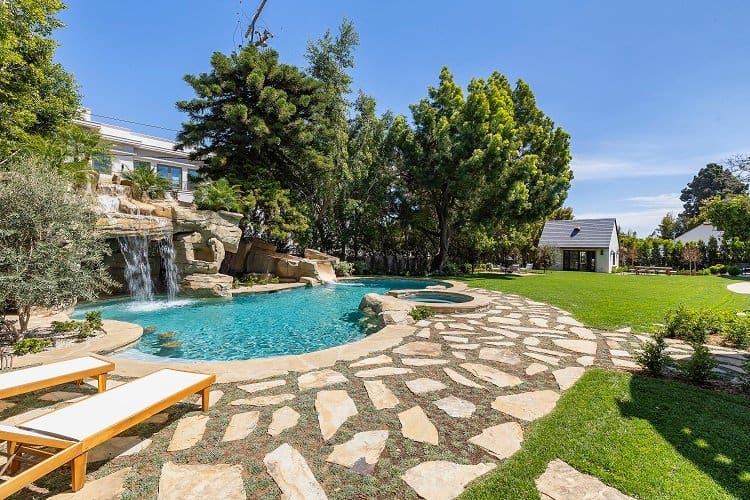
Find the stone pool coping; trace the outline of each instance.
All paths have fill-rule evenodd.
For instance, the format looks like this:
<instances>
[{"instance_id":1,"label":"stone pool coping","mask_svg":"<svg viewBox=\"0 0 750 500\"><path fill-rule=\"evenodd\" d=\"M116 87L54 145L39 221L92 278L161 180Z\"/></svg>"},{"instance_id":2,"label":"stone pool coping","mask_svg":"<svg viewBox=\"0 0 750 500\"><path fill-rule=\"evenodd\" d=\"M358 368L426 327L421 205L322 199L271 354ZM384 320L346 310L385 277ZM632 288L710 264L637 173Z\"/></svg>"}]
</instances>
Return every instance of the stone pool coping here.
<instances>
[{"instance_id":1,"label":"stone pool coping","mask_svg":"<svg viewBox=\"0 0 750 500\"><path fill-rule=\"evenodd\" d=\"M300 354L244 360L224 361L181 360L167 361L156 361L111 357L112 354L135 344L143 334L143 328L136 324L121 321L105 320L104 325L107 335L91 339L61 348L14 358L14 367L21 367L69 359L93 353L106 357L115 364L114 374L126 377L142 377L163 368L172 368L216 375L218 384L263 379L275 376L282 376L292 372L303 372L332 366L338 361L353 361L367 355L389 349L402 343L404 338L414 333L417 328L407 325L388 325L360 340L318 351ZM450 280L439 280L452 284L450 291L463 291L468 288L466 284Z\"/></svg>"},{"instance_id":2,"label":"stone pool coping","mask_svg":"<svg viewBox=\"0 0 750 500\"><path fill-rule=\"evenodd\" d=\"M488 307L490 303L490 298L470 293L465 291L466 286L462 289L457 289L455 286L449 289L407 289L390 291L386 294L415 307L419 306L428 308L439 314L445 314L471 312L479 310ZM445 303L425 302L401 299L401 295L419 292L442 293L466 296L472 299L465 302Z\"/></svg>"}]
</instances>

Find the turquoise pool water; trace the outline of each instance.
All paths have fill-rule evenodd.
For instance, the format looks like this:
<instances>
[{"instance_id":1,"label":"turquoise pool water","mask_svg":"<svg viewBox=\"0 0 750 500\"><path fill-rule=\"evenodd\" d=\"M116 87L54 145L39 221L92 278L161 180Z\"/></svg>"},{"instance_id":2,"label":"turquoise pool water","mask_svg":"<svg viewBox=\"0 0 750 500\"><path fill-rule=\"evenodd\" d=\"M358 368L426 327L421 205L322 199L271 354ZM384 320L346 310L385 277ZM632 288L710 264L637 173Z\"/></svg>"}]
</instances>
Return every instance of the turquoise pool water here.
<instances>
[{"instance_id":1,"label":"turquoise pool water","mask_svg":"<svg viewBox=\"0 0 750 500\"><path fill-rule=\"evenodd\" d=\"M94 309L101 310L103 318L131 322L146 327L156 327L155 331L144 334L134 352L126 353L130 357L148 357L153 356L199 360L239 360L311 352L361 339L372 330L372 325L358 309L362 296L367 293L384 293L393 289L414 289L442 283L436 281L399 279L364 279L351 282L263 294L238 295L233 300L215 299L178 299L170 302L165 298L158 298L151 302L137 302L127 299L101 301L76 308L73 318L81 319L86 312Z\"/></svg>"}]
</instances>

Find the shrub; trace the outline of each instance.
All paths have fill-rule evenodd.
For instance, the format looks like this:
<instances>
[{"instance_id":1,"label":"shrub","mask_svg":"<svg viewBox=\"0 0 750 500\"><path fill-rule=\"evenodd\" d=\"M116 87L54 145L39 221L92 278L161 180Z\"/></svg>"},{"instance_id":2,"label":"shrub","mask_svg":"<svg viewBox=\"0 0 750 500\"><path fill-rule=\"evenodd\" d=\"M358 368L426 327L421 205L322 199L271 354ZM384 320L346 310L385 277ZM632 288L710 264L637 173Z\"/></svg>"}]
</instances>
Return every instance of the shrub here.
<instances>
[{"instance_id":1,"label":"shrub","mask_svg":"<svg viewBox=\"0 0 750 500\"><path fill-rule=\"evenodd\" d=\"M361 275L366 274L368 273L368 269L367 264L364 260L358 260L353 263L353 270L354 274Z\"/></svg>"},{"instance_id":2,"label":"shrub","mask_svg":"<svg viewBox=\"0 0 750 500\"><path fill-rule=\"evenodd\" d=\"M745 373L738 376L738 380L743 390L750 392L750 359L743 366Z\"/></svg>"},{"instance_id":3,"label":"shrub","mask_svg":"<svg viewBox=\"0 0 750 500\"><path fill-rule=\"evenodd\" d=\"M708 334L714 331L718 330L718 322L714 313L705 310L691 309L681 304L677 309L669 311L666 315L664 332L666 337L683 339L691 342L704 343Z\"/></svg>"},{"instance_id":4,"label":"shrub","mask_svg":"<svg viewBox=\"0 0 750 500\"><path fill-rule=\"evenodd\" d=\"M89 324L93 330L101 330L103 326L102 315L101 311L97 310L93 310L85 313L85 322Z\"/></svg>"},{"instance_id":5,"label":"shrub","mask_svg":"<svg viewBox=\"0 0 750 500\"><path fill-rule=\"evenodd\" d=\"M721 332L725 341L739 348L744 348L750 345L750 317L745 315L741 316L734 314L728 314L722 324Z\"/></svg>"},{"instance_id":6,"label":"shrub","mask_svg":"<svg viewBox=\"0 0 750 500\"><path fill-rule=\"evenodd\" d=\"M53 321L51 324L53 333L64 333L71 332L77 329L79 325L79 322L75 320L70 320L66 321Z\"/></svg>"},{"instance_id":7,"label":"shrub","mask_svg":"<svg viewBox=\"0 0 750 500\"><path fill-rule=\"evenodd\" d=\"M416 306L409 313L412 318L417 321L428 318L434 315L434 311L430 308L425 306Z\"/></svg>"},{"instance_id":8,"label":"shrub","mask_svg":"<svg viewBox=\"0 0 750 500\"><path fill-rule=\"evenodd\" d=\"M717 264L710 267L709 266L709 271L710 273L715 275L719 274L723 274L727 272L727 266L724 264Z\"/></svg>"},{"instance_id":9,"label":"shrub","mask_svg":"<svg viewBox=\"0 0 750 500\"><path fill-rule=\"evenodd\" d=\"M654 337L654 340L647 342L642 345L642 352L636 353L634 356L637 363L654 375L661 375L665 367L672 363L672 359L664 352L667 346L664 339L664 335L660 333Z\"/></svg>"},{"instance_id":10,"label":"shrub","mask_svg":"<svg viewBox=\"0 0 750 500\"><path fill-rule=\"evenodd\" d=\"M95 330L92 324L87 321L84 321L79 323L77 330L78 332L78 337L82 339L90 337L95 335Z\"/></svg>"},{"instance_id":11,"label":"shrub","mask_svg":"<svg viewBox=\"0 0 750 500\"><path fill-rule=\"evenodd\" d=\"M52 345L52 341L51 340L36 338L25 338L13 344L12 347L15 355L21 356L30 353L37 353L42 351Z\"/></svg>"},{"instance_id":12,"label":"shrub","mask_svg":"<svg viewBox=\"0 0 750 500\"><path fill-rule=\"evenodd\" d=\"M143 199L144 195L153 198L164 198L166 191L170 189L171 185L169 180L159 175L149 167L138 167L123 173L123 178L127 180L131 183L133 190L133 196L138 199Z\"/></svg>"},{"instance_id":13,"label":"shrub","mask_svg":"<svg viewBox=\"0 0 750 500\"><path fill-rule=\"evenodd\" d=\"M731 276L737 276L741 274L741 270L738 266L734 265L730 265L726 267L726 272Z\"/></svg>"},{"instance_id":14,"label":"shrub","mask_svg":"<svg viewBox=\"0 0 750 500\"><path fill-rule=\"evenodd\" d=\"M239 186L230 184L226 179L222 178L214 181L208 181L198 184L194 189L194 200L199 209L204 209L217 211L222 210L233 212L243 212L243 206Z\"/></svg>"},{"instance_id":15,"label":"shrub","mask_svg":"<svg viewBox=\"0 0 750 500\"><path fill-rule=\"evenodd\" d=\"M717 366L717 361L705 345L697 343L691 343L694 351L690 358L680 363L681 368L691 381L698 383L705 382L711 375L711 370Z\"/></svg>"},{"instance_id":16,"label":"shrub","mask_svg":"<svg viewBox=\"0 0 750 500\"><path fill-rule=\"evenodd\" d=\"M629 272L630 270L629 266L628 266L622 265L624 266L617 266L613 267L612 272L613 273L620 273Z\"/></svg>"},{"instance_id":17,"label":"shrub","mask_svg":"<svg viewBox=\"0 0 750 500\"><path fill-rule=\"evenodd\" d=\"M354 264L350 262L344 261L339 261L334 267L334 269L336 276L350 276L354 269Z\"/></svg>"}]
</instances>

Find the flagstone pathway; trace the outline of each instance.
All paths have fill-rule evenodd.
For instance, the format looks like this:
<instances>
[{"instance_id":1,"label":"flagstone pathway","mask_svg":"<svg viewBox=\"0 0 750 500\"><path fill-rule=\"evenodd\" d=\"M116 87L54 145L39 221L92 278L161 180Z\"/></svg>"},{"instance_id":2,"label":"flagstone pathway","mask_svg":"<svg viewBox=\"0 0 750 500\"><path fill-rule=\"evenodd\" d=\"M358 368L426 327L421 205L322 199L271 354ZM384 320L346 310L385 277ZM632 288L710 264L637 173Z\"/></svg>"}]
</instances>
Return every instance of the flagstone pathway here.
<instances>
[{"instance_id":1,"label":"flagstone pathway","mask_svg":"<svg viewBox=\"0 0 750 500\"><path fill-rule=\"evenodd\" d=\"M288 498L403 498L450 499L460 494L468 483L493 469L523 446L525 426L553 410L562 392L572 386L589 367L634 368L632 354L647 337L625 331L603 332L590 330L561 309L512 295L469 288L470 292L490 298L489 309L465 314L437 315L417 323L401 345L352 361L340 361L333 366L262 380L249 380L236 384L218 384L211 393L209 412L203 414L188 404L178 405L91 452L87 486L74 498L118 498L123 491L131 498L185 498L199 494L206 498ZM575 494L580 486L613 498L620 493L556 460L538 481L542 495ZM40 396L35 408L18 415L20 403L0 408L9 422L18 423L58 405L64 405L94 390L84 387L75 392L57 389ZM741 353L724 347L710 347L720 362L717 373L728 378L741 373ZM51 481L40 481L36 488L56 494L65 490L69 474L61 469ZM689 346L670 340L669 354L677 358L690 356Z\"/></svg>"}]
</instances>

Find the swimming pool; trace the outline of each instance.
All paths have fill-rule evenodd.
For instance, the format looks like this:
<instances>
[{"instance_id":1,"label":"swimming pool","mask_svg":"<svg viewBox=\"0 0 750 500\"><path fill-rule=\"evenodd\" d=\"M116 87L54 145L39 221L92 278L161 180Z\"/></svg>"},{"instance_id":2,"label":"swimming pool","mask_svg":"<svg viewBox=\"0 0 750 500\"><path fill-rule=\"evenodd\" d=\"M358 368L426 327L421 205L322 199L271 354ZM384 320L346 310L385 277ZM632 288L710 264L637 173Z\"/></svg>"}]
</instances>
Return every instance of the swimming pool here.
<instances>
[{"instance_id":1,"label":"swimming pool","mask_svg":"<svg viewBox=\"0 0 750 500\"><path fill-rule=\"evenodd\" d=\"M384 293L393 289L415 289L444 283L432 280L394 279L363 279L335 284L270 293L239 295L230 300L222 299L178 299L170 302L164 297L148 302L137 302L127 299L102 301L77 307L72 317L80 320L88 310L101 310L103 318L135 323L147 329L134 351L127 353L127 357L140 357L147 359L152 356L198 360L239 360L311 352L362 339L376 327L358 308L361 298L367 293ZM146 327L155 327L154 332Z\"/></svg>"}]
</instances>

